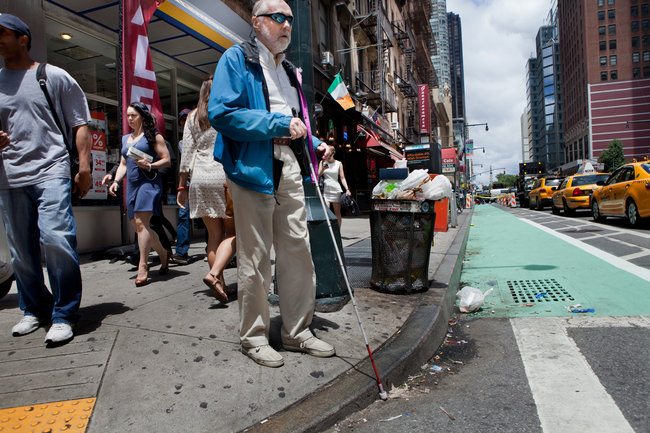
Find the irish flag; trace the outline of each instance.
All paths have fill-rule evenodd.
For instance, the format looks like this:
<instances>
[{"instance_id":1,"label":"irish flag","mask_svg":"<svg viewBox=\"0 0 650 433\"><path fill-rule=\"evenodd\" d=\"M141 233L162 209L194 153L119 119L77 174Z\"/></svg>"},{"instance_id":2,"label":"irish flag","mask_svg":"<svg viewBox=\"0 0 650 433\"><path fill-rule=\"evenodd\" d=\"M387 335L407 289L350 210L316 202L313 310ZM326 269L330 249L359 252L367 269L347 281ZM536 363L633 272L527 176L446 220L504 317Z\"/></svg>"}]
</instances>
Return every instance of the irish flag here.
<instances>
[{"instance_id":1,"label":"irish flag","mask_svg":"<svg viewBox=\"0 0 650 433\"><path fill-rule=\"evenodd\" d=\"M354 107L355 105L351 98L344 82L340 74L338 72L328 90L328 93L339 103L344 110L347 110Z\"/></svg>"}]
</instances>

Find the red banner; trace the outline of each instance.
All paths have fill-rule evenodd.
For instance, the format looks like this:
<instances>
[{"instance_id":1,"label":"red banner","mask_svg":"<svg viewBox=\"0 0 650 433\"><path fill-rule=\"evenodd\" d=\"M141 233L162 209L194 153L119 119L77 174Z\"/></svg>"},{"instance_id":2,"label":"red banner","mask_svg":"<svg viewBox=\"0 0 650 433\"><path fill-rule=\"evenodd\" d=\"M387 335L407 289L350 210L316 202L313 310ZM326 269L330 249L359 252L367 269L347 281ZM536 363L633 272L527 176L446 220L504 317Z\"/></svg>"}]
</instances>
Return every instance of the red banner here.
<instances>
[{"instance_id":1,"label":"red banner","mask_svg":"<svg viewBox=\"0 0 650 433\"><path fill-rule=\"evenodd\" d=\"M420 117L419 128L420 134L425 135L430 133L431 118L430 105L430 94L428 85L418 85L419 119Z\"/></svg>"},{"instance_id":2,"label":"red banner","mask_svg":"<svg viewBox=\"0 0 650 433\"><path fill-rule=\"evenodd\" d=\"M141 102L147 105L155 118L158 131L164 135L165 128L161 104L149 47L147 27L156 9L165 0L123 0L122 38L122 69L123 73L122 92L122 106L125 112L127 106L132 102ZM124 134L128 133L130 129L125 115L122 116L122 129Z\"/></svg>"}]
</instances>

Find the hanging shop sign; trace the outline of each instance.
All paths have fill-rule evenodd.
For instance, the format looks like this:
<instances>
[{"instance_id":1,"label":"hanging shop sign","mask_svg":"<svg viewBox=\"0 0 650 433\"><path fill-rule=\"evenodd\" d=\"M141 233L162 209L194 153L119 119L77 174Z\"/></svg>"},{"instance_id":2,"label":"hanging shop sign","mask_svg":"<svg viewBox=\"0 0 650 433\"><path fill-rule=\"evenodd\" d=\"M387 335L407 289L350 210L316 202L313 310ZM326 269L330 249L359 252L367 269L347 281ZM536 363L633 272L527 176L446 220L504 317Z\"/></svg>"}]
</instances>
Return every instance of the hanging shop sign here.
<instances>
[{"instance_id":1,"label":"hanging shop sign","mask_svg":"<svg viewBox=\"0 0 650 433\"><path fill-rule=\"evenodd\" d=\"M430 132L431 117L430 108L430 94L428 85L418 85L419 118L420 120L419 124L419 128L420 134L424 135L428 135Z\"/></svg>"},{"instance_id":2,"label":"hanging shop sign","mask_svg":"<svg viewBox=\"0 0 650 433\"><path fill-rule=\"evenodd\" d=\"M453 173L456 171L457 163L457 158L455 149L451 148L446 148L441 150L442 158L442 173Z\"/></svg>"}]
</instances>

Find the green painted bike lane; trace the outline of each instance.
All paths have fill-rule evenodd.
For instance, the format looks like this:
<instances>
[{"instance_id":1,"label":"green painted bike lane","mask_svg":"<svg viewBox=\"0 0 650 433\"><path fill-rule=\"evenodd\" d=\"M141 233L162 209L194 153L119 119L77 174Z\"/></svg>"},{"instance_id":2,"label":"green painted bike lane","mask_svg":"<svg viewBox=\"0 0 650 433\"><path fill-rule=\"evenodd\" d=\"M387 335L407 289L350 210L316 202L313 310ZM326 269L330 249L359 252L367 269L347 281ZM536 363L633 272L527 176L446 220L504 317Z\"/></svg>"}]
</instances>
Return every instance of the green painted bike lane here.
<instances>
[{"instance_id":1,"label":"green painted bike lane","mask_svg":"<svg viewBox=\"0 0 650 433\"><path fill-rule=\"evenodd\" d=\"M484 292L491 288L495 289L486 298L482 309L471 315L482 317L607 316L634 316L650 314L650 282L618 267L532 225L495 206L481 205L474 209L461 277L461 286L473 286ZM594 313L572 313L566 308L579 303L583 309L594 308Z\"/></svg>"}]
</instances>

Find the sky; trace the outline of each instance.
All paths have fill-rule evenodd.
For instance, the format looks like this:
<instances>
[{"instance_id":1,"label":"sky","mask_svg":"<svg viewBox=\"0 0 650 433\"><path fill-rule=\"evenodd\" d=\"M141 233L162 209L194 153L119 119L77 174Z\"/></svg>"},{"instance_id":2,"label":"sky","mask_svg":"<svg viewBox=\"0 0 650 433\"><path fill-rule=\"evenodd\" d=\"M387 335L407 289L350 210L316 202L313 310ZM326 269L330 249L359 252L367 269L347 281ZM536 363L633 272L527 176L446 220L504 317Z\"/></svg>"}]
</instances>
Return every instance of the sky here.
<instances>
[{"instance_id":1,"label":"sky","mask_svg":"<svg viewBox=\"0 0 650 433\"><path fill-rule=\"evenodd\" d=\"M526 107L526 62L531 56L535 56L535 38L540 26L545 24L551 5L551 0L447 0L447 11L460 15L462 30L465 84L466 114L468 124L488 122L489 132L483 126L469 127L469 137L473 139L475 148L485 147L485 153L480 150L475 151L473 159L475 166L474 173L487 172L492 164L493 169L502 168L509 174L518 174L518 165L522 160L520 118ZM476 176L476 183L489 184L489 173ZM504 170L493 170L494 180L497 173Z\"/></svg>"}]
</instances>

